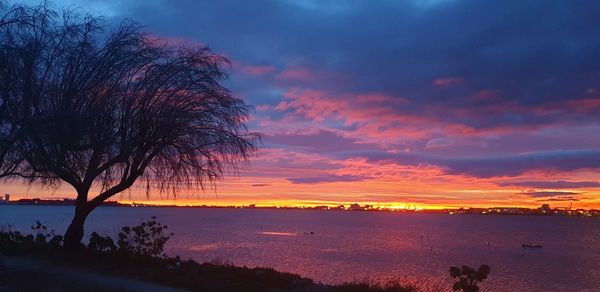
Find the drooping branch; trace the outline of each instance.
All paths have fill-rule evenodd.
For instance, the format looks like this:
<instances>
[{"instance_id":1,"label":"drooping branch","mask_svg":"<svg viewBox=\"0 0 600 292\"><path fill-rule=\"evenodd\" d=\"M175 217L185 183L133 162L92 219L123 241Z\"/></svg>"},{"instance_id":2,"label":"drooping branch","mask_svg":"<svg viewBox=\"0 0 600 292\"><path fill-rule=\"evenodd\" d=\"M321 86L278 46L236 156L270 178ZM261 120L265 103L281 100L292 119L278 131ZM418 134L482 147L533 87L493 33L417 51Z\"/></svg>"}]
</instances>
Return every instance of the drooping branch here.
<instances>
[{"instance_id":1,"label":"drooping branch","mask_svg":"<svg viewBox=\"0 0 600 292\"><path fill-rule=\"evenodd\" d=\"M251 108L221 85L227 75L229 61L204 47L171 47L144 34L137 23L128 20L111 30L98 18L69 11L57 13L45 3L35 7L14 6L0 18L0 175L21 178L30 183L52 185L64 182L72 186L77 193L75 215L65 234L65 247L76 249L83 237L83 228L87 215L103 202L143 180L160 190L200 187L223 178L226 169L237 170L239 164L247 161L260 138L257 134L249 132L245 125ZM90 195L95 186L100 188L99 192Z\"/></svg>"},{"instance_id":2,"label":"drooping branch","mask_svg":"<svg viewBox=\"0 0 600 292\"><path fill-rule=\"evenodd\" d=\"M237 168L238 163L245 161L251 154L259 137L247 130L244 124L250 109L242 100L234 96L220 83L227 75L228 60L203 47L175 48L149 38L140 31L140 26L132 22L125 22L115 29L107 33L97 18L86 16L80 17L70 11L59 16L45 6L34 9L18 10L22 25L18 26L4 22L2 44L3 62L17 65L3 75L2 83L10 83L12 89L4 96L11 96L10 102L2 103L18 114L7 118L12 122L26 121L20 128L23 134L19 153L23 154L19 176L46 183L64 181L76 189L82 201L87 202L87 194L94 184L101 186L103 190L88 202L92 209L103 201L130 187L140 178L150 181L160 190L194 186L202 188L205 182L212 182L221 178L226 167Z\"/></svg>"}]
</instances>

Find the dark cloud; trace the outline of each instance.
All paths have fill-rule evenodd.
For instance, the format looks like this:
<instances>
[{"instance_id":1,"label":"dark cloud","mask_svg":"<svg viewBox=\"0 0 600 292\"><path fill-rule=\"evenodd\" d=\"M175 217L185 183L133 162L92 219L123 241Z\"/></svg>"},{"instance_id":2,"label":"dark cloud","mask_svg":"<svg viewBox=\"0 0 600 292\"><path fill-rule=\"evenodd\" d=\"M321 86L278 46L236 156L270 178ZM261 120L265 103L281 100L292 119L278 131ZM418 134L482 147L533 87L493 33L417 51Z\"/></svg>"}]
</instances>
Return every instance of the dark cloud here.
<instances>
[{"instance_id":1,"label":"dark cloud","mask_svg":"<svg viewBox=\"0 0 600 292\"><path fill-rule=\"evenodd\" d=\"M566 196L567 197L554 197L552 198L536 200L539 202L557 202L574 201L580 201L580 199L579 198Z\"/></svg>"},{"instance_id":2,"label":"dark cloud","mask_svg":"<svg viewBox=\"0 0 600 292\"><path fill-rule=\"evenodd\" d=\"M572 197L579 194L580 193L570 192L559 192L543 191L537 192L539 191L530 191L526 192L519 193L520 195L524 195L535 198L548 197L562 197L567 196Z\"/></svg>"},{"instance_id":3,"label":"dark cloud","mask_svg":"<svg viewBox=\"0 0 600 292\"><path fill-rule=\"evenodd\" d=\"M507 181L509 182L502 182L497 185L502 186L515 186L533 188L539 188L562 189L587 188L596 188L600 187L600 182L582 181L575 182L567 181L531 181L513 182Z\"/></svg>"},{"instance_id":4,"label":"dark cloud","mask_svg":"<svg viewBox=\"0 0 600 292\"><path fill-rule=\"evenodd\" d=\"M311 81L311 86L340 88L334 77L345 74L354 82L343 84L345 90L362 91L384 91L413 97L415 102L461 96L468 91L495 89L503 93L503 97L524 104L536 104L579 96L588 88L598 84L600 59L594 57L600 46L598 35L600 3L596 1L546 1L542 0L522 2L504 1L439 1L435 4L424 6L418 1L306 1L261 1L259 5L249 1L209 1L182 0L178 1L128 2L116 12L138 19L156 33L197 39L237 59L254 64L270 64L282 68L291 65L314 69L323 77ZM451 91L440 92L433 88L428 92L423 92L437 81L441 84L465 84L464 88L455 88ZM462 82L442 82L452 80Z\"/></svg>"},{"instance_id":5,"label":"dark cloud","mask_svg":"<svg viewBox=\"0 0 600 292\"><path fill-rule=\"evenodd\" d=\"M563 150L534 152L523 154L512 154L450 158L438 155L432 155L421 152L389 153L381 151L368 151L350 152L345 154L364 157L373 162L382 161L390 161L404 165L414 165L425 164L441 166L447 174L464 175L482 178L499 177L514 177L535 170L560 171L571 171L585 169L600 169L600 150L590 149L584 150ZM586 187L597 186L594 182L559 182L554 185ZM522 183L503 182L500 186L515 185L524 185L528 182ZM543 182L532 182L532 185L543 185Z\"/></svg>"},{"instance_id":6,"label":"dark cloud","mask_svg":"<svg viewBox=\"0 0 600 292\"><path fill-rule=\"evenodd\" d=\"M363 181L364 179L363 177L351 175L324 175L320 176L306 177L290 178L286 179L295 184L312 184L322 183L345 182L350 182Z\"/></svg>"},{"instance_id":7,"label":"dark cloud","mask_svg":"<svg viewBox=\"0 0 600 292\"><path fill-rule=\"evenodd\" d=\"M524 195L532 198L536 198L538 202L555 202L576 201L580 201L579 193L571 192L561 192L539 191L540 192L531 190L526 192L519 193L518 195Z\"/></svg>"},{"instance_id":8,"label":"dark cloud","mask_svg":"<svg viewBox=\"0 0 600 292\"><path fill-rule=\"evenodd\" d=\"M292 1L238 1L159 0L118 2L109 14L114 21L129 16L146 25L152 34L197 40L232 58L235 66L254 66L235 70L230 86L235 93L244 95L251 104L276 106L289 88L314 89L329 93L319 98L343 102L354 102L347 97L376 92L403 102L385 102L385 109L399 116L422 117L425 121L418 120L417 132L433 129L430 137L419 138L403 153L383 151L342 136L330 131L321 131L315 134L275 134L265 137L265 143L285 148L301 148L334 157L367 157L370 161L389 160L402 164L431 164L443 167L447 173L485 178L517 176L532 170L572 171L582 169L600 169L600 150L597 138L600 106L600 37L600 1L487 1L475 0L453 1L326 1L316 0ZM350 113L341 121L333 114L327 119L307 122L307 126L335 128L349 132L359 129ZM526 187L596 187L592 182L530 182L515 184ZM332 176L289 179L296 184L335 181L357 181L358 177ZM390 114L385 117L388 122L373 128L380 132L407 124ZM286 114L272 110L256 114L284 124ZM364 103L350 109L375 107L374 103ZM330 169L338 166L324 165L319 168ZM293 164L284 159L279 164Z\"/></svg>"},{"instance_id":9,"label":"dark cloud","mask_svg":"<svg viewBox=\"0 0 600 292\"><path fill-rule=\"evenodd\" d=\"M324 152L351 151L379 148L375 145L369 144L359 144L356 139L345 138L333 132L321 130L314 133L277 134L264 136L264 142L268 144L275 144L295 147L299 147L323 153Z\"/></svg>"},{"instance_id":10,"label":"dark cloud","mask_svg":"<svg viewBox=\"0 0 600 292\"><path fill-rule=\"evenodd\" d=\"M379 92L408 99L410 103L391 106L398 113L416 113L426 116L434 116L446 123L461 124L477 129L550 125L561 123L578 123L597 122L600 117L593 112L582 112L575 101L592 98L600 101L596 93L600 78L600 58L596 57L600 47L600 17L600 1L478 1L436 1L426 4L421 1L283 1L269 0L260 2L227 0L219 1L176 0L118 2L107 13L116 21L124 17L131 17L145 24L153 34L198 40L242 64L270 68L269 74L261 74L261 78L234 75L232 87L235 91L247 95L254 104L275 103L282 97L277 92L293 86L326 90L334 94ZM494 98L475 98L483 92L494 92ZM88 5L101 6L99 0L92 0ZM275 78L289 75L303 78Z\"/></svg>"},{"instance_id":11,"label":"dark cloud","mask_svg":"<svg viewBox=\"0 0 600 292\"><path fill-rule=\"evenodd\" d=\"M561 150L555 151L537 152L525 154L473 158L455 159L444 159L440 162L448 168L448 173L469 175L479 177L518 176L528 171L537 170L546 170L569 171L584 169L600 169L600 150Z\"/></svg>"}]
</instances>

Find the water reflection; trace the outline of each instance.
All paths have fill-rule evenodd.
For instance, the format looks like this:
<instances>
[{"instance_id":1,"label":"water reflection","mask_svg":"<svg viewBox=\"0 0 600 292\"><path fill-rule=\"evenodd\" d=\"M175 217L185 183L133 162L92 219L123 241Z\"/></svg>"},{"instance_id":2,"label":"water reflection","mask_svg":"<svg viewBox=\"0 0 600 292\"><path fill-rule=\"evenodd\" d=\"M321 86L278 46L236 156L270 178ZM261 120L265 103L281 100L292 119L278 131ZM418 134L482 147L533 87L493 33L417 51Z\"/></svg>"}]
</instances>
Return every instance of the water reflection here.
<instances>
[{"instance_id":1,"label":"water reflection","mask_svg":"<svg viewBox=\"0 0 600 292\"><path fill-rule=\"evenodd\" d=\"M258 233L260 234L267 235L285 236L293 236L297 235L297 233L285 232L266 231L262 231Z\"/></svg>"},{"instance_id":2,"label":"water reflection","mask_svg":"<svg viewBox=\"0 0 600 292\"><path fill-rule=\"evenodd\" d=\"M91 215L85 232L97 231L102 234L115 235L122 225L135 225L155 214L175 235L167 246L168 252L202 261L219 259L239 265L272 267L278 270L297 273L328 283L370 279L376 281L399 279L404 282L414 282L427 291L450 291L452 281L447 274L450 266L463 265L478 266L485 263L493 268L484 288L488 291L596 291L600 278L598 267L600 260L600 220L592 218L569 218L565 217L448 215L286 210L132 208L100 208ZM10 223L17 229L29 231L29 226L38 219L59 232L63 232L72 215L72 208L32 206L0 207L0 225ZM534 249L521 247L524 242L542 243L544 248Z\"/></svg>"}]
</instances>

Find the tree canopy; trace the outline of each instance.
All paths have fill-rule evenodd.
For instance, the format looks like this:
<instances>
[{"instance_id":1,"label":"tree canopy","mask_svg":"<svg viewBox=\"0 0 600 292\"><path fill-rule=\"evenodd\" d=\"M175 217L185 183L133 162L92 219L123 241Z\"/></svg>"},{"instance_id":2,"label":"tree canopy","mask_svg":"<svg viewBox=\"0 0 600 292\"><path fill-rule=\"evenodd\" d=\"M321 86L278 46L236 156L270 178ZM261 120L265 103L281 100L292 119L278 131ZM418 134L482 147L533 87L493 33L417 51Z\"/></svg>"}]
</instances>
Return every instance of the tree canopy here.
<instances>
[{"instance_id":1,"label":"tree canopy","mask_svg":"<svg viewBox=\"0 0 600 292\"><path fill-rule=\"evenodd\" d=\"M4 152L1 168L4 174L26 178L30 183L53 184L63 181L74 187L77 193L77 204L74 222L79 218L81 230L76 237L81 240L84 217L105 200L127 189L141 179L150 187L164 190L198 187L222 178L225 169L234 168L248 159L254 149L259 136L248 131L245 124L251 108L222 85L222 81L227 78L228 60L205 47L173 47L143 32L140 25L132 21L125 21L115 27L108 26L100 19L88 15L82 16L72 11L57 12L44 4L37 7L14 6L3 18L0 30L0 123L0 156ZM89 192L95 184L101 191L93 195Z\"/></svg>"}]
</instances>

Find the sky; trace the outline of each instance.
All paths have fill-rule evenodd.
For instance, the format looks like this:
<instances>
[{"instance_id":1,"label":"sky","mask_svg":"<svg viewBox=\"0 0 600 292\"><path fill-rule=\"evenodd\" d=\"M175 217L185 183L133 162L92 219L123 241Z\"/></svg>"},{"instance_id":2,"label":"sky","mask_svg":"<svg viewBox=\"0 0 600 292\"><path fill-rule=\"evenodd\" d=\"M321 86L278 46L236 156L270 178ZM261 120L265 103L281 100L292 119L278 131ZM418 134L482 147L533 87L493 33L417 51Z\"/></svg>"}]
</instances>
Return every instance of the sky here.
<instances>
[{"instance_id":1,"label":"sky","mask_svg":"<svg viewBox=\"0 0 600 292\"><path fill-rule=\"evenodd\" d=\"M111 24L129 18L144 24L146 32L177 45L206 45L231 60L230 79L224 84L256 109L248 122L250 130L262 133L264 141L251 163L205 192L190 189L177 195L156 194L147 199L142 186L117 196L119 200L183 204L332 205L359 202L391 207L439 208L469 206L517 206L536 207L545 203L558 207L571 205L575 208L600 208L600 17L600 1L489 1L473 0L339 1L319 0L241 1L157 0L135 1L66 0L53 2L58 7L68 7L103 16ZM50 190L8 184L7 189L20 196L71 196L67 187Z\"/></svg>"}]
</instances>

